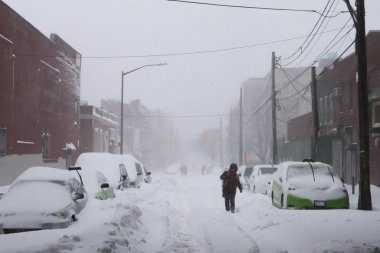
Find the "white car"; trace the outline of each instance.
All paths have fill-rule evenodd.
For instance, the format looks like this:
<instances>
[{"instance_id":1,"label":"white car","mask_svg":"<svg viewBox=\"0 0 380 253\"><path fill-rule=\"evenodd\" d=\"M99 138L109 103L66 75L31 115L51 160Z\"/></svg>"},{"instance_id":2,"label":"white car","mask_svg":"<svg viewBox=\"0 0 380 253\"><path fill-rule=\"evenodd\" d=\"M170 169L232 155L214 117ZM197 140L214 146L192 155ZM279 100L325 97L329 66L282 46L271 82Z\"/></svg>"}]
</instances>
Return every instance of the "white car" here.
<instances>
[{"instance_id":1,"label":"white car","mask_svg":"<svg viewBox=\"0 0 380 253\"><path fill-rule=\"evenodd\" d=\"M255 165L252 173L250 179L251 188L254 193L270 194L271 192L272 184L272 180L273 172L274 174L277 170L277 165L265 164L263 165Z\"/></svg>"},{"instance_id":2,"label":"white car","mask_svg":"<svg viewBox=\"0 0 380 253\"><path fill-rule=\"evenodd\" d=\"M84 182L85 186L89 185L88 186L92 188L91 191L98 189L93 187L92 187L96 181L94 177L97 173L91 173L94 172L101 172L105 177L108 181L109 185L115 189L121 189L129 187L130 177L122 161L120 161L120 155L115 155L108 153L103 153L90 152L86 153L82 153L78 158L76 162L75 167L82 167L82 172L88 174L86 175L91 182ZM93 172L84 172L89 170ZM88 180L84 177L84 181Z\"/></svg>"},{"instance_id":3,"label":"white car","mask_svg":"<svg viewBox=\"0 0 380 253\"><path fill-rule=\"evenodd\" d=\"M308 161L303 162L285 162L280 164L278 170L273 177L273 182L272 201L273 205L281 208L304 209L328 209L341 208L345 209L349 208L349 199L347 191L343 183L333 167L330 165L318 162Z\"/></svg>"},{"instance_id":4,"label":"white car","mask_svg":"<svg viewBox=\"0 0 380 253\"><path fill-rule=\"evenodd\" d=\"M253 171L253 167L251 166L239 166L238 171L238 173L240 177L240 181L242 185L243 188L249 190L250 188L250 177Z\"/></svg>"},{"instance_id":5,"label":"white car","mask_svg":"<svg viewBox=\"0 0 380 253\"><path fill-rule=\"evenodd\" d=\"M129 177L129 180L130 186L139 188L141 186L143 182L147 183L149 180L151 183L151 173L145 170L144 169L144 165L133 156L128 154L124 154L120 155L114 155L118 157L118 161L124 165Z\"/></svg>"},{"instance_id":6,"label":"white car","mask_svg":"<svg viewBox=\"0 0 380 253\"><path fill-rule=\"evenodd\" d=\"M46 229L65 228L70 225L72 221L78 220L76 216L84 207L88 198L87 193L80 182L71 175L68 171L54 168L44 167L33 167L28 169L19 176L4 195L0 201L0 234L5 233L12 233Z\"/></svg>"}]
</instances>

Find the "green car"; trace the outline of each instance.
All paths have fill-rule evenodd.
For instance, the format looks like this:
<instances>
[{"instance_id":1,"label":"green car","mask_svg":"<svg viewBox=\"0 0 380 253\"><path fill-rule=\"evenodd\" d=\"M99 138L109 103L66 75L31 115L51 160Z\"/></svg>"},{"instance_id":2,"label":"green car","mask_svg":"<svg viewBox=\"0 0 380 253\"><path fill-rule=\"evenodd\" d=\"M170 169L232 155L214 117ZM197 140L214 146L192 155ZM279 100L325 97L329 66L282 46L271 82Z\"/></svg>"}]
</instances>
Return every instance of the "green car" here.
<instances>
[{"instance_id":1,"label":"green car","mask_svg":"<svg viewBox=\"0 0 380 253\"><path fill-rule=\"evenodd\" d=\"M349 200L347 191L341 179L332 166L318 162L283 162L278 167L278 171L273 175L272 196L272 204L278 208L295 209L349 209Z\"/></svg>"}]
</instances>

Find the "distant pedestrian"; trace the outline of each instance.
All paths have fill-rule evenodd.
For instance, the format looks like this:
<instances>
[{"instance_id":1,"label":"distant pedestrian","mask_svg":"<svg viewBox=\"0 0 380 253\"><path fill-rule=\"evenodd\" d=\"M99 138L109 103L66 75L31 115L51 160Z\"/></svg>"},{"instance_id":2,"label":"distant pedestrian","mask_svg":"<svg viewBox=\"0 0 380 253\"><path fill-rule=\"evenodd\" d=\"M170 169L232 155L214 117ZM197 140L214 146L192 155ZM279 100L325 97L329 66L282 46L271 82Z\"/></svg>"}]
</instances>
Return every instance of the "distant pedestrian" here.
<instances>
[{"instance_id":1,"label":"distant pedestrian","mask_svg":"<svg viewBox=\"0 0 380 253\"><path fill-rule=\"evenodd\" d=\"M240 191L242 194L242 187L240 182L239 177L237 174L238 166L234 163L233 162L230 166L229 170L224 172L223 173L220 177L221 180L223 180L223 196L225 199L225 207L226 211L231 211L233 214L235 211L235 200L236 190L238 187Z\"/></svg>"}]
</instances>

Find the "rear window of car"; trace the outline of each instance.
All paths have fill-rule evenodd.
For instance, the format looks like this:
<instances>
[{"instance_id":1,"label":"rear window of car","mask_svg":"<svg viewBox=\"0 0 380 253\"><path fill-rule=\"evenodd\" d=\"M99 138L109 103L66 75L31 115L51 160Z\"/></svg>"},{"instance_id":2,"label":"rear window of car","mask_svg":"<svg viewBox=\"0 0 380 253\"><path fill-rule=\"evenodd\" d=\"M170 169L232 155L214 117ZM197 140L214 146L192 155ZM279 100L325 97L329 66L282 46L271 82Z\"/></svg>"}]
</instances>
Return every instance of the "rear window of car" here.
<instances>
[{"instance_id":1,"label":"rear window of car","mask_svg":"<svg viewBox=\"0 0 380 253\"><path fill-rule=\"evenodd\" d=\"M277 170L277 168L271 167L263 167L259 169L259 174L272 174L276 172Z\"/></svg>"},{"instance_id":2,"label":"rear window of car","mask_svg":"<svg viewBox=\"0 0 380 253\"><path fill-rule=\"evenodd\" d=\"M333 167L325 165L312 165L313 167L309 165L290 165L288 169L288 179L301 176L313 176L313 172L315 177L322 176L326 176L331 177L332 174L334 177L338 177L338 175Z\"/></svg>"}]
</instances>

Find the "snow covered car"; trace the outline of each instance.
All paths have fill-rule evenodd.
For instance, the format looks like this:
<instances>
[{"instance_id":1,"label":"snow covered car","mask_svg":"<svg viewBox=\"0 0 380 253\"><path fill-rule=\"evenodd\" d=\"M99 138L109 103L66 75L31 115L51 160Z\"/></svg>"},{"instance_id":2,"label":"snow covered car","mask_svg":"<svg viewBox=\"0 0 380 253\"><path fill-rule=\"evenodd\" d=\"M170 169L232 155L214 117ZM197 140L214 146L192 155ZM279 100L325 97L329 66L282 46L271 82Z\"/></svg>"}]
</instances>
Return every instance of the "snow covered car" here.
<instances>
[{"instance_id":1,"label":"snow covered car","mask_svg":"<svg viewBox=\"0 0 380 253\"><path fill-rule=\"evenodd\" d=\"M284 162L279 165L278 170L273 176L272 201L273 205L282 208L307 209L339 209L337 208L345 209L349 208L349 200L347 191L342 181L332 166L318 162Z\"/></svg>"},{"instance_id":2,"label":"snow covered car","mask_svg":"<svg viewBox=\"0 0 380 253\"><path fill-rule=\"evenodd\" d=\"M0 201L0 233L10 233L21 232L45 229L66 228L70 225L72 221L77 221L76 215L83 209L88 199L87 193L80 182L71 175L68 171L54 168L44 167L32 167L28 169L17 178Z\"/></svg>"},{"instance_id":3,"label":"snow covered car","mask_svg":"<svg viewBox=\"0 0 380 253\"><path fill-rule=\"evenodd\" d=\"M144 173L143 168L143 164L137 160L134 156L127 154L124 154L120 155L113 155L118 157L118 161L124 165L128 175L128 178L130 186L133 187L139 188L141 186L142 182L146 182L146 176Z\"/></svg>"},{"instance_id":4,"label":"snow covered car","mask_svg":"<svg viewBox=\"0 0 380 253\"><path fill-rule=\"evenodd\" d=\"M272 180L273 172L274 174L277 170L277 165L265 164L263 165L255 165L253 169L253 173L251 175L250 180L251 188L254 193L270 194L272 190L271 191L272 184Z\"/></svg>"},{"instance_id":5,"label":"snow covered car","mask_svg":"<svg viewBox=\"0 0 380 253\"><path fill-rule=\"evenodd\" d=\"M120 155L116 155L108 153L87 152L89 153L82 153L78 158L76 162L75 167L82 167L82 173L86 174L86 179L84 174L83 178L85 187L90 187L90 192L93 193L99 191L101 184L99 184L96 172L100 172L104 176L106 181L102 183L108 183L110 188L118 189L129 188L129 176L124 164L119 158Z\"/></svg>"},{"instance_id":6,"label":"snow covered car","mask_svg":"<svg viewBox=\"0 0 380 253\"><path fill-rule=\"evenodd\" d=\"M239 166L238 170L238 174L239 174L241 179L240 180L243 188L249 190L250 188L250 177L253 171L253 167L251 166Z\"/></svg>"},{"instance_id":7,"label":"snow covered car","mask_svg":"<svg viewBox=\"0 0 380 253\"><path fill-rule=\"evenodd\" d=\"M108 180L105 175L101 172L96 170L91 167L84 167L74 166L67 169L70 171L76 171L72 175L82 182L84 187L90 196L92 196L100 200L111 199L115 197L114 188L110 185Z\"/></svg>"}]
</instances>

